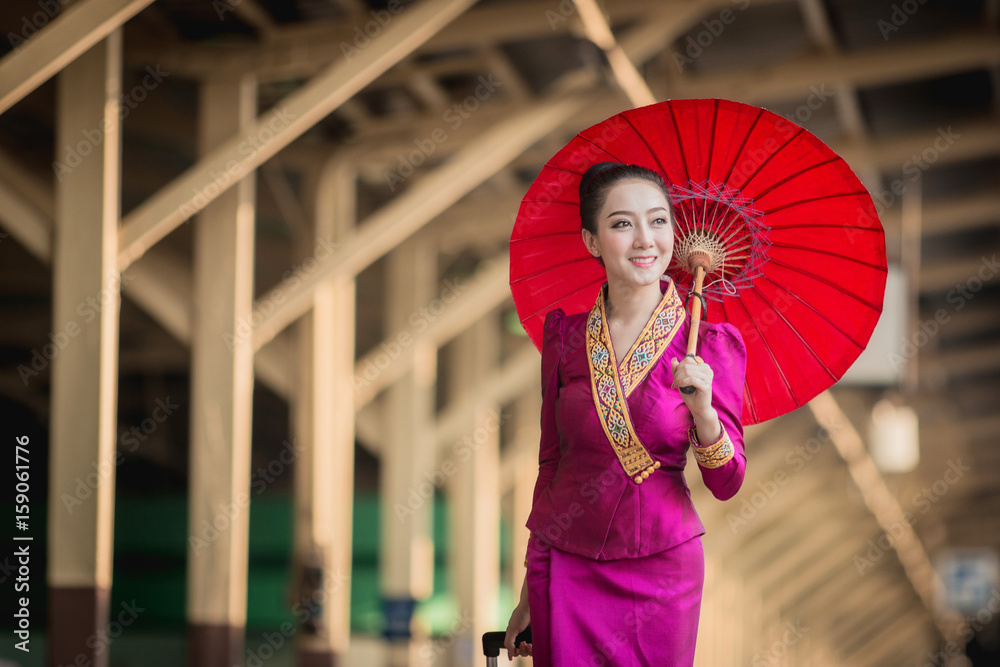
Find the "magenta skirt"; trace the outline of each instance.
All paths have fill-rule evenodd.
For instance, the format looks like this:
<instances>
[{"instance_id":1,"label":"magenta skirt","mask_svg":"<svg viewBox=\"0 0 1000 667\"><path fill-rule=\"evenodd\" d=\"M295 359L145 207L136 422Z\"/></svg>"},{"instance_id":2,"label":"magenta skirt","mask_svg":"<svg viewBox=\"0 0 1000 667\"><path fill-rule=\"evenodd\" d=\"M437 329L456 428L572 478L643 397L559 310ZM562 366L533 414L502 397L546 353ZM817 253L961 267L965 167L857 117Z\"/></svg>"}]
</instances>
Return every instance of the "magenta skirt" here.
<instances>
[{"instance_id":1,"label":"magenta skirt","mask_svg":"<svg viewBox=\"0 0 1000 667\"><path fill-rule=\"evenodd\" d=\"M532 662L535 667L680 667L693 665L704 578L704 555L700 535L659 553L644 557L598 561L543 545L532 535L529 539L527 575L532 635Z\"/></svg>"}]
</instances>

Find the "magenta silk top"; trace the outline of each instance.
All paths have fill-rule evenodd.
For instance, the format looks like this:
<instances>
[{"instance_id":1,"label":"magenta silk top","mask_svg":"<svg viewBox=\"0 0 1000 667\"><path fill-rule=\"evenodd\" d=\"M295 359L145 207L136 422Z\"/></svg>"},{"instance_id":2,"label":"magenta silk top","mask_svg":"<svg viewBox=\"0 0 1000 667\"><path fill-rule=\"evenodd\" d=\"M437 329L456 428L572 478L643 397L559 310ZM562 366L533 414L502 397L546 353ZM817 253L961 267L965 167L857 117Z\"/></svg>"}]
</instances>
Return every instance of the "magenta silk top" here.
<instances>
[{"instance_id":1,"label":"magenta silk top","mask_svg":"<svg viewBox=\"0 0 1000 667\"><path fill-rule=\"evenodd\" d=\"M672 389L671 359L684 357L690 322L670 281L660 281L664 299L649 319L650 323L669 301L681 312L680 323L663 352L626 400L636 435L660 467L638 485L627 476L601 424L594 402L586 345L587 312L566 315L562 309L550 310L544 321L542 355L542 397L539 472L533 495L533 504L526 526L539 543L598 560L640 557L657 553L706 532L694 507L684 475L688 447L688 429L695 425L678 389ZM739 331L732 324L701 321L696 352L713 370L713 405L734 446L734 457L719 468L699 467L706 485L720 501L733 497L742 485L746 464L741 417L747 351Z\"/></svg>"}]
</instances>

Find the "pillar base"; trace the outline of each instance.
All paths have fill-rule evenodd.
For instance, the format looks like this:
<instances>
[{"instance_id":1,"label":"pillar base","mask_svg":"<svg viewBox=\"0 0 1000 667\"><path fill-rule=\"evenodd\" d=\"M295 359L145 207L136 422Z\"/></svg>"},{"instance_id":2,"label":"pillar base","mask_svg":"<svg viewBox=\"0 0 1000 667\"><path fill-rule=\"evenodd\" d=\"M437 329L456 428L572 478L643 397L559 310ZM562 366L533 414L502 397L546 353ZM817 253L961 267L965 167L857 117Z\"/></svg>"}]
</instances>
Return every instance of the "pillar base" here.
<instances>
[{"instance_id":1,"label":"pillar base","mask_svg":"<svg viewBox=\"0 0 1000 667\"><path fill-rule=\"evenodd\" d=\"M298 651L296 654L295 667L336 667L340 662L337 655L331 651Z\"/></svg>"},{"instance_id":2,"label":"pillar base","mask_svg":"<svg viewBox=\"0 0 1000 667\"><path fill-rule=\"evenodd\" d=\"M109 653L107 646L95 640L99 629L106 631L109 619L110 590L94 587L64 587L52 586L49 591L48 650L47 664L51 667L62 665L88 664L94 667L107 667Z\"/></svg>"},{"instance_id":3,"label":"pillar base","mask_svg":"<svg viewBox=\"0 0 1000 667\"><path fill-rule=\"evenodd\" d=\"M202 624L192 624L188 624L188 667L217 667L225 665L242 665L244 644L245 628L224 625Z\"/></svg>"}]
</instances>

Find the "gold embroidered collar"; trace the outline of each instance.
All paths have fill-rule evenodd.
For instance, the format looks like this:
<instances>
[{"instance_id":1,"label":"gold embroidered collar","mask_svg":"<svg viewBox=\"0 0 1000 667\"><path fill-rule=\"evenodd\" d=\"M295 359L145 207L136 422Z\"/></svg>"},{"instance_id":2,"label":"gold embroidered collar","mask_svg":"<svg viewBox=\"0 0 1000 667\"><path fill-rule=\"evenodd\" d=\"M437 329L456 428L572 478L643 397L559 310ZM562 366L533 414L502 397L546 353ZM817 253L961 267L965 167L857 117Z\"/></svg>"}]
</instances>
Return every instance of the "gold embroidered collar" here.
<instances>
[{"instance_id":1,"label":"gold embroidered collar","mask_svg":"<svg viewBox=\"0 0 1000 667\"><path fill-rule=\"evenodd\" d=\"M603 284L587 320L587 354L595 405L604 431L627 475L638 484L661 464L654 461L635 433L626 400L632 392L649 373L682 326L685 316L685 310L671 279L656 309L619 366L608 329L605 308L607 281Z\"/></svg>"}]
</instances>

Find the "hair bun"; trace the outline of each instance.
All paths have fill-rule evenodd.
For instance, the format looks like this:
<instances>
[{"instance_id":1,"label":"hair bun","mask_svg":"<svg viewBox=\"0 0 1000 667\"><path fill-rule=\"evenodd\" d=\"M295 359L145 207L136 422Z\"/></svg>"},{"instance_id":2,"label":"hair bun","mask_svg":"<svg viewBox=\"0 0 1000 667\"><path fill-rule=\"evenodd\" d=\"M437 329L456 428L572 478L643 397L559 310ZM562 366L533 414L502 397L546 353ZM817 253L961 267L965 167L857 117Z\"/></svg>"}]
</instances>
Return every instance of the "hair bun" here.
<instances>
[{"instance_id":1,"label":"hair bun","mask_svg":"<svg viewBox=\"0 0 1000 667\"><path fill-rule=\"evenodd\" d=\"M584 195L591 185L597 176L612 169L625 166L623 163L615 162L600 162L592 165L588 168L586 172L582 175L579 188L579 197L582 202Z\"/></svg>"}]
</instances>

